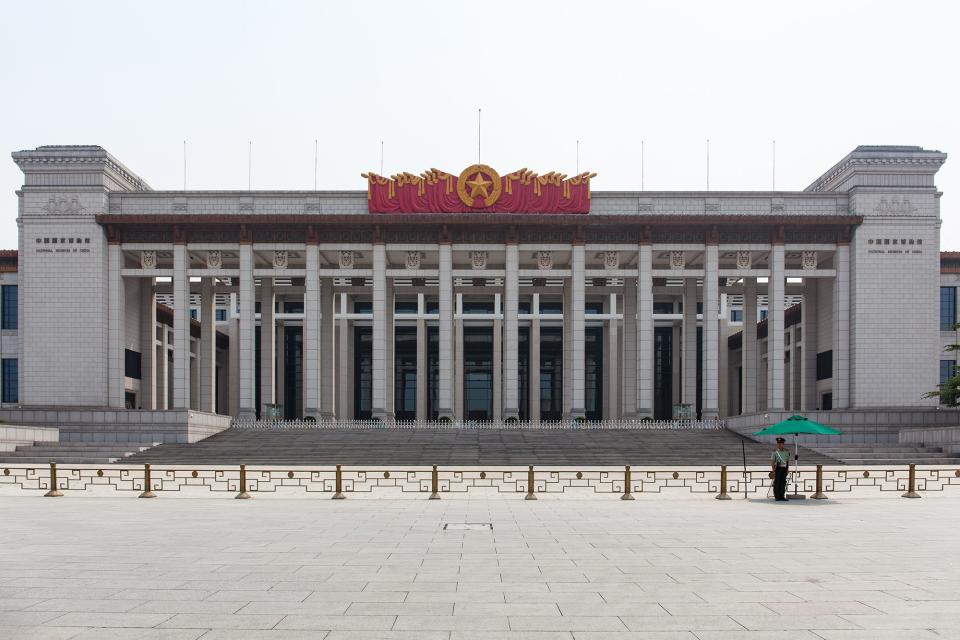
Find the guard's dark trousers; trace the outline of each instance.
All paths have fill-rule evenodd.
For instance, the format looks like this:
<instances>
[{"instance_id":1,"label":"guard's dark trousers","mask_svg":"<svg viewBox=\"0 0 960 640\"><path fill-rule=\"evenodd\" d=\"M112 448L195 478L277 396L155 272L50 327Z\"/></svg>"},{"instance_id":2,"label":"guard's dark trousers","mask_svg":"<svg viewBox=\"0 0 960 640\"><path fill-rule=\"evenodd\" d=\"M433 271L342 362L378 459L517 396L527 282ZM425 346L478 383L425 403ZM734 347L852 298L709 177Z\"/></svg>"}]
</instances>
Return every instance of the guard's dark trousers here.
<instances>
[{"instance_id":1,"label":"guard's dark trousers","mask_svg":"<svg viewBox=\"0 0 960 640\"><path fill-rule=\"evenodd\" d=\"M774 490L774 495L777 500L782 500L786 499L786 487L788 468L778 466L775 471Z\"/></svg>"}]
</instances>

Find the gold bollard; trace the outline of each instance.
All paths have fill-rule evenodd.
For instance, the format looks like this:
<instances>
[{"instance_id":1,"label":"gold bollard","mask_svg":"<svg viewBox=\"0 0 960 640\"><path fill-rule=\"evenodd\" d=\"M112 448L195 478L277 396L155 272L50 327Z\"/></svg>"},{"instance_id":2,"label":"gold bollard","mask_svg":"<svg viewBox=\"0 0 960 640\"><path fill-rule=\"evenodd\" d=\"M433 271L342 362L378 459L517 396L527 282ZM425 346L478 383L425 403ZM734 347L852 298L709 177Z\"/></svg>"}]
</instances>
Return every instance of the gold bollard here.
<instances>
[{"instance_id":1,"label":"gold bollard","mask_svg":"<svg viewBox=\"0 0 960 640\"><path fill-rule=\"evenodd\" d=\"M828 498L823 491L823 478L822 471L823 473L822 465L818 464L816 467L816 489L815 494L810 498L819 500L828 499Z\"/></svg>"},{"instance_id":2,"label":"gold bollard","mask_svg":"<svg viewBox=\"0 0 960 640\"><path fill-rule=\"evenodd\" d=\"M155 498L156 494L152 490L151 468L149 463L144 465L144 491L139 496L139 498Z\"/></svg>"},{"instance_id":3,"label":"gold bollard","mask_svg":"<svg viewBox=\"0 0 960 640\"><path fill-rule=\"evenodd\" d=\"M428 499L432 500L436 500L440 499L438 488L439 484L438 477L438 469L437 465L432 465L431 484L431 488L432 492Z\"/></svg>"},{"instance_id":4,"label":"gold bollard","mask_svg":"<svg viewBox=\"0 0 960 640\"><path fill-rule=\"evenodd\" d=\"M528 474L527 479L528 487L528 491L525 497L525 500L538 500L534 493L535 487L535 481L534 468L531 464L528 468Z\"/></svg>"},{"instance_id":5,"label":"gold bollard","mask_svg":"<svg viewBox=\"0 0 960 640\"><path fill-rule=\"evenodd\" d=\"M904 498L922 498L916 490L916 473L915 464L909 464L909 470L908 491L901 495Z\"/></svg>"},{"instance_id":6,"label":"gold bollard","mask_svg":"<svg viewBox=\"0 0 960 640\"><path fill-rule=\"evenodd\" d=\"M346 498L342 492L342 476L341 465L337 463L336 467L335 480L335 493L332 499L337 500L341 500Z\"/></svg>"},{"instance_id":7,"label":"gold bollard","mask_svg":"<svg viewBox=\"0 0 960 640\"><path fill-rule=\"evenodd\" d=\"M626 464L624 474L624 492L622 496L621 495L621 500L633 500L635 499L632 493L632 480L631 467Z\"/></svg>"},{"instance_id":8,"label":"gold bollard","mask_svg":"<svg viewBox=\"0 0 960 640\"><path fill-rule=\"evenodd\" d=\"M714 499L721 500L731 500L731 498L727 491L728 482L727 469L727 465L722 465L721 468L720 489L720 493Z\"/></svg>"},{"instance_id":9,"label":"gold bollard","mask_svg":"<svg viewBox=\"0 0 960 640\"><path fill-rule=\"evenodd\" d=\"M56 462L50 462L50 490L45 494L45 497L62 497L63 493L58 488L56 466Z\"/></svg>"},{"instance_id":10,"label":"gold bollard","mask_svg":"<svg viewBox=\"0 0 960 640\"><path fill-rule=\"evenodd\" d=\"M240 467L240 476L239 485L240 491L236 497L235 495L235 499L250 499L251 497L247 490L248 486L247 482L245 465L241 464Z\"/></svg>"}]
</instances>

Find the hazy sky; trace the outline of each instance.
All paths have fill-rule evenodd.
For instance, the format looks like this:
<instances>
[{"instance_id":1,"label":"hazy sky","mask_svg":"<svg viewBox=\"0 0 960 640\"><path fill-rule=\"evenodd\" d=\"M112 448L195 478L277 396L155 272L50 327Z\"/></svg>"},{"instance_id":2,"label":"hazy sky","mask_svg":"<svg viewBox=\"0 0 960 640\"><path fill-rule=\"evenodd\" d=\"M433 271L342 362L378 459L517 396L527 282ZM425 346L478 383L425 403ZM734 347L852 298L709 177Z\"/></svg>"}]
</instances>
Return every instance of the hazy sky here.
<instances>
[{"instance_id":1,"label":"hazy sky","mask_svg":"<svg viewBox=\"0 0 960 640\"><path fill-rule=\"evenodd\" d=\"M960 135L957 124L960 2L560 2L338 2L37 2L5 2L0 23L0 147L5 153L46 144L101 144L156 189L183 188L182 140L188 144L188 189L246 189L248 140L253 141L253 189L313 189L315 139L319 140L319 189L365 189L361 171L379 170L381 140L385 141L385 174L436 167L455 174L477 159L477 108L483 108L482 160L502 173L520 168L574 173L576 140L581 140L580 167L598 172L594 190L640 189L640 140L645 140L645 185L650 190L702 189L705 185L705 139L711 139L710 188L717 190L768 190L771 186L771 140L777 141L776 187L800 191L858 144L914 144L957 154L940 171L944 249L960 249L960 224L951 213L960 187ZM0 165L0 248L16 247L16 191L23 177L8 156Z\"/></svg>"}]
</instances>

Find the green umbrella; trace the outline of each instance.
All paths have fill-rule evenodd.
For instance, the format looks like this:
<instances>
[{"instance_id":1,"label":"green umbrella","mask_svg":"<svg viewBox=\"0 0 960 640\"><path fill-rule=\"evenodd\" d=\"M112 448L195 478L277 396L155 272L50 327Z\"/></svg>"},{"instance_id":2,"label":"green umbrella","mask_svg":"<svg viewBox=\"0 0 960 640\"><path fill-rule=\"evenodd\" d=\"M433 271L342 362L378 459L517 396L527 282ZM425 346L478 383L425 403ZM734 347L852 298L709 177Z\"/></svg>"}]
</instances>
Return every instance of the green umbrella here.
<instances>
[{"instance_id":1,"label":"green umbrella","mask_svg":"<svg viewBox=\"0 0 960 640\"><path fill-rule=\"evenodd\" d=\"M797 436L801 434L840 435L842 432L838 430L811 420L801 415L794 415L784 420L772 425L754 434L755 435L782 435L793 434ZM795 437L795 464L799 465L798 446L797 439ZM796 494L796 483L794 493Z\"/></svg>"}]
</instances>

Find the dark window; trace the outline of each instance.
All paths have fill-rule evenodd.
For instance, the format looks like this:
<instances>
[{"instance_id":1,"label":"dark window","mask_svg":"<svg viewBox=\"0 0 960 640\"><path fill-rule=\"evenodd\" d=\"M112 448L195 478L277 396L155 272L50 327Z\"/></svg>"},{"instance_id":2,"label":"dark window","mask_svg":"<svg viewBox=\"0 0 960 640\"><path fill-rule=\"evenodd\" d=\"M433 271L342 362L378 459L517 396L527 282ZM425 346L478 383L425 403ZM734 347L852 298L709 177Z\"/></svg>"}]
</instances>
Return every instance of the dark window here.
<instances>
[{"instance_id":1,"label":"dark window","mask_svg":"<svg viewBox=\"0 0 960 640\"><path fill-rule=\"evenodd\" d=\"M125 349L125 376L134 379L141 379L141 353L129 349Z\"/></svg>"},{"instance_id":2,"label":"dark window","mask_svg":"<svg viewBox=\"0 0 960 640\"><path fill-rule=\"evenodd\" d=\"M215 321L227 321L227 309L215 309Z\"/></svg>"},{"instance_id":3,"label":"dark window","mask_svg":"<svg viewBox=\"0 0 960 640\"><path fill-rule=\"evenodd\" d=\"M17 285L2 285L2 301L0 301L0 306L2 306L2 330L18 330L18 289Z\"/></svg>"},{"instance_id":4,"label":"dark window","mask_svg":"<svg viewBox=\"0 0 960 640\"><path fill-rule=\"evenodd\" d=\"M585 363L584 382L585 386L584 407L586 420L602 420L603 413L603 327L597 326L585 328L585 340L584 353Z\"/></svg>"},{"instance_id":5,"label":"dark window","mask_svg":"<svg viewBox=\"0 0 960 640\"><path fill-rule=\"evenodd\" d=\"M816 377L817 381L832 378L832 350L817 353L816 364Z\"/></svg>"},{"instance_id":6,"label":"dark window","mask_svg":"<svg viewBox=\"0 0 960 640\"><path fill-rule=\"evenodd\" d=\"M283 308L285 313L304 313L304 304L302 300L298 300L296 301L285 301L283 304Z\"/></svg>"},{"instance_id":7,"label":"dark window","mask_svg":"<svg viewBox=\"0 0 960 640\"><path fill-rule=\"evenodd\" d=\"M493 299L473 298L463 298L462 303L462 314L490 314L494 313L494 303Z\"/></svg>"},{"instance_id":8,"label":"dark window","mask_svg":"<svg viewBox=\"0 0 960 640\"><path fill-rule=\"evenodd\" d=\"M540 346L540 414L542 420L559 420L562 416L563 399L562 395L563 383L563 336L561 327L541 327Z\"/></svg>"},{"instance_id":9,"label":"dark window","mask_svg":"<svg viewBox=\"0 0 960 640\"><path fill-rule=\"evenodd\" d=\"M370 419L372 415L372 372L373 368L372 355L372 327L366 326L359 326L354 328L354 419Z\"/></svg>"},{"instance_id":10,"label":"dark window","mask_svg":"<svg viewBox=\"0 0 960 640\"><path fill-rule=\"evenodd\" d=\"M832 410L832 393L826 393L821 396L821 403L820 410Z\"/></svg>"},{"instance_id":11,"label":"dark window","mask_svg":"<svg viewBox=\"0 0 960 640\"><path fill-rule=\"evenodd\" d=\"M518 301L518 314L531 314L531 301L528 299Z\"/></svg>"},{"instance_id":12,"label":"dark window","mask_svg":"<svg viewBox=\"0 0 960 640\"><path fill-rule=\"evenodd\" d=\"M412 420L416 418L417 364L417 328L412 326L397 326L395 330L395 338L394 360L395 364L394 387L395 418L399 420Z\"/></svg>"},{"instance_id":13,"label":"dark window","mask_svg":"<svg viewBox=\"0 0 960 640\"><path fill-rule=\"evenodd\" d=\"M191 320L197 320L198 318L198 310L196 309L190 309L190 316Z\"/></svg>"},{"instance_id":14,"label":"dark window","mask_svg":"<svg viewBox=\"0 0 960 640\"><path fill-rule=\"evenodd\" d=\"M540 314L563 314L563 305L562 300L547 300L541 299L539 305L539 310Z\"/></svg>"},{"instance_id":15,"label":"dark window","mask_svg":"<svg viewBox=\"0 0 960 640\"><path fill-rule=\"evenodd\" d=\"M425 313L430 314L439 314L439 305L438 298L430 297L425 297Z\"/></svg>"},{"instance_id":16,"label":"dark window","mask_svg":"<svg viewBox=\"0 0 960 640\"><path fill-rule=\"evenodd\" d=\"M416 298L412 299L396 299L394 313L415 314L418 312L418 302Z\"/></svg>"},{"instance_id":17,"label":"dark window","mask_svg":"<svg viewBox=\"0 0 960 640\"><path fill-rule=\"evenodd\" d=\"M743 310L734 309L730 311L730 322L743 322Z\"/></svg>"},{"instance_id":18,"label":"dark window","mask_svg":"<svg viewBox=\"0 0 960 640\"><path fill-rule=\"evenodd\" d=\"M698 302L696 306L696 310L697 314L702 314L703 312L703 304L702 302Z\"/></svg>"},{"instance_id":19,"label":"dark window","mask_svg":"<svg viewBox=\"0 0 960 640\"><path fill-rule=\"evenodd\" d=\"M952 360L939 360L939 383L943 384L948 380L955 375L956 369L956 361Z\"/></svg>"},{"instance_id":20,"label":"dark window","mask_svg":"<svg viewBox=\"0 0 960 640\"><path fill-rule=\"evenodd\" d=\"M18 402L18 360L14 358L4 358L2 361L2 402L7 403L14 403Z\"/></svg>"},{"instance_id":21,"label":"dark window","mask_svg":"<svg viewBox=\"0 0 960 640\"><path fill-rule=\"evenodd\" d=\"M953 330L956 324L956 287L940 287L940 330ZM3 317L6 318L5 312Z\"/></svg>"},{"instance_id":22,"label":"dark window","mask_svg":"<svg viewBox=\"0 0 960 640\"><path fill-rule=\"evenodd\" d=\"M672 302L653 302L653 314L670 314L674 313L674 306Z\"/></svg>"},{"instance_id":23,"label":"dark window","mask_svg":"<svg viewBox=\"0 0 960 640\"><path fill-rule=\"evenodd\" d=\"M654 335L654 418L659 419L670 419L672 415L672 337L673 331L671 327L655 327Z\"/></svg>"},{"instance_id":24,"label":"dark window","mask_svg":"<svg viewBox=\"0 0 960 640\"><path fill-rule=\"evenodd\" d=\"M261 302L259 301L255 301L254 309L256 315L257 314L261 313Z\"/></svg>"},{"instance_id":25,"label":"dark window","mask_svg":"<svg viewBox=\"0 0 960 640\"><path fill-rule=\"evenodd\" d=\"M768 310L764 309L760 311L760 317L761 321L767 319L768 315Z\"/></svg>"},{"instance_id":26,"label":"dark window","mask_svg":"<svg viewBox=\"0 0 960 640\"><path fill-rule=\"evenodd\" d=\"M282 347L284 351L284 383L281 395L285 419L294 419L302 416L301 412L303 401L303 330L302 326L287 325L284 330Z\"/></svg>"},{"instance_id":27,"label":"dark window","mask_svg":"<svg viewBox=\"0 0 960 640\"><path fill-rule=\"evenodd\" d=\"M591 302L587 301L589 302L585 302L585 315L596 314L604 314L603 306L603 302Z\"/></svg>"},{"instance_id":28,"label":"dark window","mask_svg":"<svg viewBox=\"0 0 960 640\"><path fill-rule=\"evenodd\" d=\"M465 327L463 331L463 388L464 418L471 420L488 420L492 418L493 382L492 360L493 356L493 336L492 327Z\"/></svg>"},{"instance_id":29,"label":"dark window","mask_svg":"<svg viewBox=\"0 0 960 640\"><path fill-rule=\"evenodd\" d=\"M372 313L372 301L368 300L355 300L353 304L353 313Z\"/></svg>"}]
</instances>

